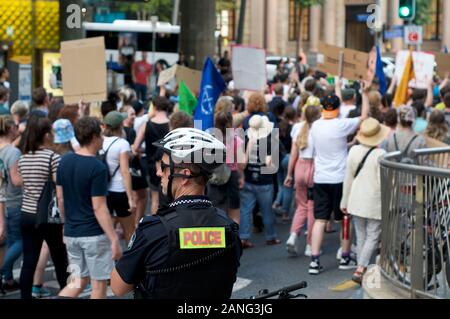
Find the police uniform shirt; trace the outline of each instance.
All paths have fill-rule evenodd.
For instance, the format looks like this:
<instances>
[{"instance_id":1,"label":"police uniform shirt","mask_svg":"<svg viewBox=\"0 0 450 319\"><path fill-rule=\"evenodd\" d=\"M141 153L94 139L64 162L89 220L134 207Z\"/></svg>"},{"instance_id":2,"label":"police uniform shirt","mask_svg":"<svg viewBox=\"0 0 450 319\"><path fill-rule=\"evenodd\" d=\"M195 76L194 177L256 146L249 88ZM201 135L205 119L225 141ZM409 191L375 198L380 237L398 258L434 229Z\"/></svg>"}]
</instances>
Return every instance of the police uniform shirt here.
<instances>
[{"instance_id":1,"label":"police uniform shirt","mask_svg":"<svg viewBox=\"0 0 450 319\"><path fill-rule=\"evenodd\" d=\"M142 219L130 241L128 248L124 253L120 260L116 264L116 269L123 281L130 285L137 285L145 280L147 270L157 270L163 268L168 260L169 250L169 239L166 230L158 216L147 216ZM176 200L175 203L182 203L185 201L199 201L198 207L203 208L205 204L201 202L210 202L207 196L186 196ZM238 258L243 254L239 244L236 249ZM236 262L239 264L239 258Z\"/></svg>"},{"instance_id":2,"label":"police uniform shirt","mask_svg":"<svg viewBox=\"0 0 450 319\"><path fill-rule=\"evenodd\" d=\"M123 255L116 265L116 269L123 281L130 285L135 285L141 282L145 278L146 266L150 269L158 269L163 268L168 258L169 246L168 236L164 227L160 220L157 216L147 216L142 219L129 243L128 249Z\"/></svg>"}]
</instances>

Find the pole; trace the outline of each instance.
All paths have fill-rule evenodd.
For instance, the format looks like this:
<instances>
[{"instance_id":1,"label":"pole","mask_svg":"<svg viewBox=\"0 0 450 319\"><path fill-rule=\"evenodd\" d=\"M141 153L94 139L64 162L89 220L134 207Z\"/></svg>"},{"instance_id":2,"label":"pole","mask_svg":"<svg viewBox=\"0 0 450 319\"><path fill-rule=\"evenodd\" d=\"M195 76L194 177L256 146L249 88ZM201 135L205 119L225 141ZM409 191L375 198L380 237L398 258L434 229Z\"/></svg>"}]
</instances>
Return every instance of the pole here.
<instances>
[{"instance_id":1,"label":"pole","mask_svg":"<svg viewBox=\"0 0 450 319\"><path fill-rule=\"evenodd\" d=\"M151 16L152 30L152 65L155 66L156 62L156 32L157 24L159 19L158 16Z\"/></svg>"},{"instance_id":2,"label":"pole","mask_svg":"<svg viewBox=\"0 0 450 319\"><path fill-rule=\"evenodd\" d=\"M178 25L179 10L180 4L180 0L174 0L174 7L172 17L172 25Z\"/></svg>"},{"instance_id":3,"label":"pole","mask_svg":"<svg viewBox=\"0 0 450 319\"><path fill-rule=\"evenodd\" d=\"M241 0L240 12L238 29L237 42L237 44L242 44L243 42L243 37L245 20L246 2L246 0Z\"/></svg>"},{"instance_id":4,"label":"pole","mask_svg":"<svg viewBox=\"0 0 450 319\"><path fill-rule=\"evenodd\" d=\"M31 39L31 43L32 51L31 56L32 76L32 90L33 90L36 84L36 74L37 70L35 61L36 51L36 11L35 0L31 0L31 8L32 14L31 19L32 17L31 32L32 36Z\"/></svg>"}]
</instances>

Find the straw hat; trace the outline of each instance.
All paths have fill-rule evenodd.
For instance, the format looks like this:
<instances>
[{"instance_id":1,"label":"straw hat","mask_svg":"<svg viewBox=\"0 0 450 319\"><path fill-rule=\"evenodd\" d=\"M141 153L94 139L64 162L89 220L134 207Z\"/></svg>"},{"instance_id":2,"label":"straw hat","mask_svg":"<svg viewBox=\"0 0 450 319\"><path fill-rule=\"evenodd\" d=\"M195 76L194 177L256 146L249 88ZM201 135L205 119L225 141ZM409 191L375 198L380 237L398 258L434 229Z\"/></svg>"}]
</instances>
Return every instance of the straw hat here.
<instances>
[{"instance_id":1,"label":"straw hat","mask_svg":"<svg viewBox=\"0 0 450 319\"><path fill-rule=\"evenodd\" d=\"M267 116L255 115L253 115L249 121L248 138L252 140L257 140L265 138L270 135L273 130L274 126L274 123L270 122Z\"/></svg>"},{"instance_id":2,"label":"straw hat","mask_svg":"<svg viewBox=\"0 0 450 319\"><path fill-rule=\"evenodd\" d=\"M380 145L388 136L390 131L388 127L380 124L377 120L372 118L369 118L362 122L360 129L356 137L359 143L370 147L374 147Z\"/></svg>"}]
</instances>

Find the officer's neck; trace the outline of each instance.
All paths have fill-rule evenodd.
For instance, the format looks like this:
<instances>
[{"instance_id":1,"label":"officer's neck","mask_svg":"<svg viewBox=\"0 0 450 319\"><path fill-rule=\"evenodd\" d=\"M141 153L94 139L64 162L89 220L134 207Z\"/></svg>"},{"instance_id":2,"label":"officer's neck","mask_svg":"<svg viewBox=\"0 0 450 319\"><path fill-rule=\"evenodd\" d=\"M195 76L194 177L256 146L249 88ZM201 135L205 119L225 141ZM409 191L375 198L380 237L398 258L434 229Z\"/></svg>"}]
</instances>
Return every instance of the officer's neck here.
<instances>
[{"instance_id":1,"label":"officer's neck","mask_svg":"<svg viewBox=\"0 0 450 319\"><path fill-rule=\"evenodd\" d=\"M183 188L177 189L174 195L174 199L177 200L182 197L191 196L201 196L205 195L205 187L185 187L187 188Z\"/></svg>"}]
</instances>

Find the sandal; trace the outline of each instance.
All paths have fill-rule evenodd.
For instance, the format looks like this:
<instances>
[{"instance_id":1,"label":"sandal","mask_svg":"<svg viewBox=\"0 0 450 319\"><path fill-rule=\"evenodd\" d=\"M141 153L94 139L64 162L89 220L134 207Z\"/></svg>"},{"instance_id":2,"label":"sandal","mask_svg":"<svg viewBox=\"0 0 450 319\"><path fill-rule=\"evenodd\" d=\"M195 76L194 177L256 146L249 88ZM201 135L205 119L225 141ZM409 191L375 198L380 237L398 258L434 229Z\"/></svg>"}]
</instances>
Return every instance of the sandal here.
<instances>
[{"instance_id":1,"label":"sandal","mask_svg":"<svg viewBox=\"0 0 450 319\"><path fill-rule=\"evenodd\" d=\"M272 246L273 245L277 245L281 243L282 242L278 239L274 239L272 240L266 241L266 245Z\"/></svg>"},{"instance_id":2,"label":"sandal","mask_svg":"<svg viewBox=\"0 0 450 319\"><path fill-rule=\"evenodd\" d=\"M361 285L362 283L363 277L366 271L366 268L364 271L360 271L358 270L353 273L352 277L352 281Z\"/></svg>"},{"instance_id":3,"label":"sandal","mask_svg":"<svg viewBox=\"0 0 450 319\"><path fill-rule=\"evenodd\" d=\"M254 248L254 245L248 240L243 240L241 241L242 247L243 249L247 249Z\"/></svg>"}]
</instances>

